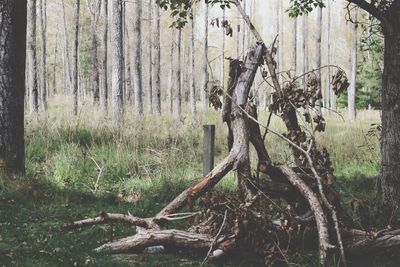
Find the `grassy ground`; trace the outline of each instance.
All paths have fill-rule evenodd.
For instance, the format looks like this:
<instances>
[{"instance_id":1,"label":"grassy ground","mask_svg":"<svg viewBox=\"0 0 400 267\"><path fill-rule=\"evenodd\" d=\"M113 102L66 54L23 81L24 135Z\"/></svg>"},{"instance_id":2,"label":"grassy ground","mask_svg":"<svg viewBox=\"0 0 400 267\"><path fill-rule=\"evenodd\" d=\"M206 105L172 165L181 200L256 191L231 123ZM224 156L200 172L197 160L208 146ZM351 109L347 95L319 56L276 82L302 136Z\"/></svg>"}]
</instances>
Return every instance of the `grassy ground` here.
<instances>
[{"instance_id":1,"label":"grassy ground","mask_svg":"<svg viewBox=\"0 0 400 267\"><path fill-rule=\"evenodd\" d=\"M104 119L101 113L94 111L88 102L83 106L77 119L68 115L67 103L57 98L48 114L26 117L26 177L0 177L0 266L122 266L129 265L180 266L197 265L198 262L166 256L141 256L133 261L102 255L94 255L90 250L111 239L110 226L95 226L82 231L64 232L59 229L64 222L98 214L102 211L127 212L140 216L151 216L181 191L201 176L202 168L202 124L217 124L216 162L226 154L226 130L220 121L218 113L212 111L193 123L189 115L177 123L167 115L161 118L149 117L133 120L130 114L122 129L113 128L108 118ZM373 190L373 183L367 177L377 175L379 170L379 138L367 134L372 124L379 122L379 112L359 112L359 120L355 123L346 122L334 114L327 116L327 132L316 137L320 145L327 146L331 154L338 179L338 187L344 196L344 202L349 203L354 196L361 194L368 196L368 190ZM280 163L291 163L290 152L286 144L274 136L267 136L267 147L273 160ZM234 175L229 175L217 186L218 190L234 191L236 187ZM130 227L116 225L113 229L114 239L134 232ZM274 116L271 127L283 132L282 123ZM266 114L261 114L260 120L266 121ZM361 189L359 183L365 183Z\"/></svg>"}]
</instances>

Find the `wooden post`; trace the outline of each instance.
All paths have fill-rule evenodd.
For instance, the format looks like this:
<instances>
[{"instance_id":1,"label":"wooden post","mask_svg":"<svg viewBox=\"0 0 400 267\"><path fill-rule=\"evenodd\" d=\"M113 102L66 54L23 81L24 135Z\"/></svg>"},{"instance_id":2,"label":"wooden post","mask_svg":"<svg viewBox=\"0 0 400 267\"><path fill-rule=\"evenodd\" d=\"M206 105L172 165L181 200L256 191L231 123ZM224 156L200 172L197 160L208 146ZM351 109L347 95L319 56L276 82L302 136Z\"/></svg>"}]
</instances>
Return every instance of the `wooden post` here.
<instances>
[{"instance_id":1,"label":"wooden post","mask_svg":"<svg viewBox=\"0 0 400 267\"><path fill-rule=\"evenodd\" d=\"M214 159L215 131L215 125L204 125L203 127L204 131L203 144L203 174L204 176L208 174L214 167Z\"/></svg>"}]
</instances>

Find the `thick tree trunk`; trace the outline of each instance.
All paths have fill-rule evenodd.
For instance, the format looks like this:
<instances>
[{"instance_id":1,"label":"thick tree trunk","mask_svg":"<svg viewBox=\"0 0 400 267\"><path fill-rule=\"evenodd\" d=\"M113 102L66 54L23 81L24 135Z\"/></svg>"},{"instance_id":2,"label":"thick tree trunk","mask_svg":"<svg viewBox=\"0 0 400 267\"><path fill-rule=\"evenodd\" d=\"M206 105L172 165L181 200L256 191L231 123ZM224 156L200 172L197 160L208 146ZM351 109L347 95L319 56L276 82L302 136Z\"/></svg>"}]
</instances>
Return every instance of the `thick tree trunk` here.
<instances>
[{"instance_id":1,"label":"thick tree trunk","mask_svg":"<svg viewBox=\"0 0 400 267\"><path fill-rule=\"evenodd\" d=\"M161 71L161 54L160 31L160 19L161 21L160 13L160 9L157 4L153 8L154 13L153 18L154 16L153 31L153 60L154 68L153 73L154 97L155 111L157 115L161 115L161 77L160 79Z\"/></svg>"},{"instance_id":2,"label":"thick tree trunk","mask_svg":"<svg viewBox=\"0 0 400 267\"><path fill-rule=\"evenodd\" d=\"M357 16L358 10L354 8L354 15L353 19L356 22L352 23L352 35L353 33L352 39L351 62L351 79L350 86L348 89L348 117L350 121L355 121L356 119L356 88L357 66L357 51L358 45L357 24Z\"/></svg>"},{"instance_id":3,"label":"thick tree trunk","mask_svg":"<svg viewBox=\"0 0 400 267\"><path fill-rule=\"evenodd\" d=\"M0 138L0 169L18 173L24 173L25 168L24 145L24 104L25 82L25 73L26 37L27 15L27 0L3 0L0 3L0 74L0 127L1 131Z\"/></svg>"},{"instance_id":4,"label":"thick tree trunk","mask_svg":"<svg viewBox=\"0 0 400 267\"><path fill-rule=\"evenodd\" d=\"M176 69L175 63L175 59L174 61L175 55L175 46L176 48L175 40L172 40L171 43L171 48L169 56L170 58L169 80L168 83L168 109L171 115L173 112L173 97L174 87L176 82L174 77L175 73L175 67ZM176 31L176 29L171 29L171 35L174 36Z\"/></svg>"},{"instance_id":5,"label":"thick tree trunk","mask_svg":"<svg viewBox=\"0 0 400 267\"><path fill-rule=\"evenodd\" d=\"M142 1L135 1L134 4L135 13L134 22L134 37L133 54L133 58L132 62L134 66L133 70L134 74L133 80L134 79L135 110L134 115L139 116L143 114L142 87L142 64L141 60L142 50L142 33L141 29L142 9Z\"/></svg>"},{"instance_id":6,"label":"thick tree trunk","mask_svg":"<svg viewBox=\"0 0 400 267\"><path fill-rule=\"evenodd\" d=\"M72 75L73 73L72 88L73 92L72 97L72 103L73 115L77 116L78 114L78 60L79 38L79 30L80 8L80 0L76 0L74 15L74 40L73 45L73 58Z\"/></svg>"},{"instance_id":7,"label":"thick tree trunk","mask_svg":"<svg viewBox=\"0 0 400 267\"><path fill-rule=\"evenodd\" d=\"M382 122L381 145L381 164L382 168L381 183L383 198L384 203L392 208L399 207L400 203L400 74L400 35L398 31L400 24L399 17L397 17L397 23L394 28L397 29L391 33L387 32L385 36L384 68L382 94Z\"/></svg>"},{"instance_id":8,"label":"thick tree trunk","mask_svg":"<svg viewBox=\"0 0 400 267\"><path fill-rule=\"evenodd\" d=\"M48 98L47 81L47 76L46 43L46 25L47 17L46 19L47 7L47 0L40 0L39 2L40 22L41 28L40 26L41 32L41 77L40 81L41 85L41 94L42 102L44 110L47 110L48 105L47 96Z\"/></svg>"},{"instance_id":9,"label":"thick tree trunk","mask_svg":"<svg viewBox=\"0 0 400 267\"><path fill-rule=\"evenodd\" d=\"M39 105L38 104L38 83L37 79L38 77L37 71L36 48L37 48L36 41L36 0L28 0L28 12L27 35L27 46L28 68L28 74L29 80L28 84L29 88L29 94L30 112L38 112Z\"/></svg>"},{"instance_id":10,"label":"thick tree trunk","mask_svg":"<svg viewBox=\"0 0 400 267\"><path fill-rule=\"evenodd\" d=\"M109 18L108 13L108 0L103 0L103 9L104 21L103 30L102 41L103 47L104 53L103 51L102 66L102 80L101 87L102 85L101 96L101 105L104 113L107 113L108 109L108 59L107 61L108 55L108 22Z\"/></svg>"},{"instance_id":11,"label":"thick tree trunk","mask_svg":"<svg viewBox=\"0 0 400 267\"><path fill-rule=\"evenodd\" d=\"M123 106L123 48L122 15L122 2L119 0L112 0L112 16L111 14L112 22L112 100L113 120L116 125L121 125L123 118L124 109Z\"/></svg>"}]
</instances>

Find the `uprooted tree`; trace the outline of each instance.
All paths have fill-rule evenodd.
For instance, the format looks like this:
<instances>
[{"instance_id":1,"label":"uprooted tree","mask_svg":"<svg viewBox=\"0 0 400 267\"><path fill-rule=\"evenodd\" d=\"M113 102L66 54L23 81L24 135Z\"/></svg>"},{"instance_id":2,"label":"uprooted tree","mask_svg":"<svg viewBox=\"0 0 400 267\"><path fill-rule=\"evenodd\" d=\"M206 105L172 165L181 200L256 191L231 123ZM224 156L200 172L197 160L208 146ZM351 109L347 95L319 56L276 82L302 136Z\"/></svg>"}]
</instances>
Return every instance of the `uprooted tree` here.
<instances>
[{"instance_id":1,"label":"uprooted tree","mask_svg":"<svg viewBox=\"0 0 400 267\"><path fill-rule=\"evenodd\" d=\"M306 74L308 79L307 90L296 88L296 78L281 84L277 76L274 58L274 43L270 49L265 44L238 1L233 1L258 41L249 50L244 62L236 59L230 59L228 87L226 91L222 117L229 130L228 140L229 154L210 172L197 183L185 190L153 217L149 218L141 218L128 214L101 213L99 217L86 219L65 224L63 229L73 229L97 224L118 222L136 226L136 235L107 243L95 249L96 252L118 253L139 252L152 247L175 248L203 252L207 260L230 256L233 252L254 254L264 260L265 264L270 264L276 260L288 263L288 259L309 250L318 249L321 263L325 263L334 254L339 254L344 265L347 257L400 247L400 230L363 231L357 228L340 206L340 196L333 186L335 179L328 151L316 145L315 138L301 127L299 109L314 110L316 101L321 98L320 89L312 72ZM281 117L287 129L286 134L281 135L258 121L256 107L249 99L249 92L258 69L265 65L275 91L270 111ZM278 136L287 142L291 149L296 166L278 165L274 164L267 151L265 144L265 136L267 132ZM203 196L231 171L236 171L238 182L238 197L227 201L224 196ZM166 228L169 221L195 218L198 223L192 225L187 231ZM265 173L270 179L260 180L251 170L249 151L250 144L255 148L258 158L257 172ZM347 79L343 71L339 69L332 82L337 94L348 88ZM305 112L305 121L314 125L314 131L324 131L325 123L321 113L317 111L312 121L309 112ZM205 208L204 212L179 212L183 207L190 206L202 196ZM280 216L278 220L272 216L272 210L278 210ZM278 205L277 200L284 201L287 205ZM266 128L263 136L260 128Z\"/></svg>"}]
</instances>

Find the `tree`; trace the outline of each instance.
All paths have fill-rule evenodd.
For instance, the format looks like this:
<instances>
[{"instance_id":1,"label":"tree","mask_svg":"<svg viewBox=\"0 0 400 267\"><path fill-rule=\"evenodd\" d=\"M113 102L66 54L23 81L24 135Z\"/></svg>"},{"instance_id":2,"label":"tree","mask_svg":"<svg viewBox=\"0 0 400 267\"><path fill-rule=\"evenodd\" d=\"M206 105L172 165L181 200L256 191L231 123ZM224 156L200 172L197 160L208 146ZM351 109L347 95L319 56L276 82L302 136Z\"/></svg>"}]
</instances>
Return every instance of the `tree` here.
<instances>
[{"instance_id":1,"label":"tree","mask_svg":"<svg viewBox=\"0 0 400 267\"><path fill-rule=\"evenodd\" d=\"M120 125L123 120L124 109L123 111L123 42L122 19L122 1L118 0L112 0L112 12L111 16L112 22L112 104L113 120L116 125Z\"/></svg>"},{"instance_id":2,"label":"tree","mask_svg":"<svg viewBox=\"0 0 400 267\"><path fill-rule=\"evenodd\" d=\"M70 61L69 46L69 41L67 25L66 14L65 0L62 0L63 23L64 42L63 53L63 59L64 79L64 93L66 93L67 89L71 89L72 87L72 73Z\"/></svg>"},{"instance_id":3,"label":"tree","mask_svg":"<svg viewBox=\"0 0 400 267\"><path fill-rule=\"evenodd\" d=\"M88 9L91 15L91 29L92 47L91 54L92 70L91 74L92 76L93 98L95 104L99 104L100 94L99 75L100 77L99 70L98 49L97 30L100 14L101 4L101 0L88 0L87 3Z\"/></svg>"},{"instance_id":4,"label":"tree","mask_svg":"<svg viewBox=\"0 0 400 267\"><path fill-rule=\"evenodd\" d=\"M103 51L102 66L102 81L101 86L102 84L101 97L101 104L103 111L103 112L107 113L108 107L108 59L107 61L108 55L108 23L109 19L108 10L108 0L103 0L103 8L104 22L103 26L102 43L103 48L104 52Z\"/></svg>"},{"instance_id":5,"label":"tree","mask_svg":"<svg viewBox=\"0 0 400 267\"><path fill-rule=\"evenodd\" d=\"M38 4L40 21L41 28L40 26L41 32L41 65L40 63L41 69L41 77L40 81L41 85L41 90L42 102L44 110L47 110L48 104L47 98L48 94L47 85L47 77L46 46L46 40L47 8L47 0L39 0L39 6Z\"/></svg>"},{"instance_id":6,"label":"tree","mask_svg":"<svg viewBox=\"0 0 400 267\"><path fill-rule=\"evenodd\" d=\"M195 28L193 14L193 9L192 11L192 15L190 33L190 69L189 73L190 77L189 76L190 82L190 102L192 117L195 118L196 116L196 95L195 74L195 31L194 33Z\"/></svg>"},{"instance_id":7,"label":"tree","mask_svg":"<svg viewBox=\"0 0 400 267\"><path fill-rule=\"evenodd\" d=\"M134 4L135 14L133 26L134 28L134 36L133 55L133 59L132 61L134 65L133 70L134 75L133 80L134 80L135 100L135 116L139 116L143 114L142 87L142 64L141 60L142 50L142 32L141 28L142 10L142 1L135 1Z\"/></svg>"},{"instance_id":8,"label":"tree","mask_svg":"<svg viewBox=\"0 0 400 267\"><path fill-rule=\"evenodd\" d=\"M174 112L175 118L180 121L181 116L182 94L182 70L181 65L182 61L181 57L182 51L181 52L182 42L182 28L181 30L180 28L176 30L176 40L175 67L175 71L174 80L176 81L174 89L175 89L174 94L174 101L175 105Z\"/></svg>"},{"instance_id":9,"label":"tree","mask_svg":"<svg viewBox=\"0 0 400 267\"><path fill-rule=\"evenodd\" d=\"M381 103L382 109L381 156L381 171L380 180L382 192L382 199L386 207L393 208L400 206L400 114L399 110L400 96L400 81L398 73L400 73L400 52L400 33L398 30L400 26L400 0L395 0L391 1L385 0L375 1L369 2L365 0L347 0L348 3L354 4L380 21L385 40L384 55L384 65L382 85L382 96ZM307 10L312 10L312 5L315 3L323 7L325 2L321 0L316 0L304 3L299 0L294 0L292 7L292 15L299 15L301 11Z\"/></svg>"},{"instance_id":10,"label":"tree","mask_svg":"<svg viewBox=\"0 0 400 267\"><path fill-rule=\"evenodd\" d=\"M348 111L348 117L350 121L355 121L356 119L356 93L357 71L357 56L358 46L357 23L357 13L358 13L357 9L354 9L354 23L352 23L352 39L351 62L351 79L350 86L348 92L348 101L347 105Z\"/></svg>"},{"instance_id":11,"label":"tree","mask_svg":"<svg viewBox=\"0 0 400 267\"><path fill-rule=\"evenodd\" d=\"M161 18L160 13L160 9L157 5L153 7L154 16L153 14L154 19L153 28L153 57L154 71L152 72L153 76L154 92L154 98L153 102L155 103L155 110L157 115L161 115L161 81L160 77L161 73L161 54L160 31L160 22Z\"/></svg>"},{"instance_id":12,"label":"tree","mask_svg":"<svg viewBox=\"0 0 400 267\"><path fill-rule=\"evenodd\" d=\"M153 40L151 32L150 33L148 39L149 59L149 61L147 73L148 80L147 93L147 112L150 114L154 113L153 112L153 82L152 78L153 66L153 55L152 57L153 51ZM151 29L153 24L152 22L152 18L153 0L148 0L148 13L149 29Z\"/></svg>"},{"instance_id":13,"label":"tree","mask_svg":"<svg viewBox=\"0 0 400 267\"><path fill-rule=\"evenodd\" d=\"M73 56L72 73L73 77L72 82L72 103L73 115L76 116L78 115L78 64L78 60L79 38L79 30L80 8L80 0L76 0L74 15L74 36L73 49L73 53L72 58Z\"/></svg>"},{"instance_id":14,"label":"tree","mask_svg":"<svg viewBox=\"0 0 400 267\"><path fill-rule=\"evenodd\" d=\"M27 16L27 0L5 0L0 2L0 74L0 107L0 127L1 131L0 138L0 168L7 172L24 173L25 169L24 142L24 94L25 90L26 38Z\"/></svg>"},{"instance_id":15,"label":"tree","mask_svg":"<svg viewBox=\"0 0 400 267\"><path fill-rule=\"evenodd\" d=\"M204 8L204 28L205 34L203 46L203 52L202 73L202 90L201 92L203 109L205 110L207 107L208 87L209 78L208 69L208 18L209 8L208 3L205 3Z\"/></svg>"},{"instance_id":16,"label":"tree","mask_svg":"<svg viewBox=\"0 0 400 267\"><path fill-rule=\"evenodd\" d=\"M36 41L36 0L28 0L28 14L27 21L28 19L27 28L27 46L28 68L28 74L29 80L28 84L29 88L29 94L30 112L38 112L39 105L38 104L38 85L37 78L38 76L37 71L36 48L37 48Z\"/></svg>"}]
</instances>

